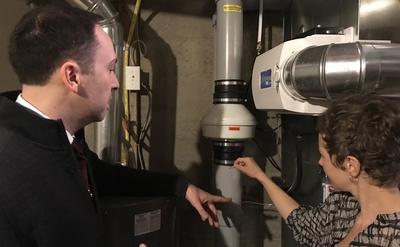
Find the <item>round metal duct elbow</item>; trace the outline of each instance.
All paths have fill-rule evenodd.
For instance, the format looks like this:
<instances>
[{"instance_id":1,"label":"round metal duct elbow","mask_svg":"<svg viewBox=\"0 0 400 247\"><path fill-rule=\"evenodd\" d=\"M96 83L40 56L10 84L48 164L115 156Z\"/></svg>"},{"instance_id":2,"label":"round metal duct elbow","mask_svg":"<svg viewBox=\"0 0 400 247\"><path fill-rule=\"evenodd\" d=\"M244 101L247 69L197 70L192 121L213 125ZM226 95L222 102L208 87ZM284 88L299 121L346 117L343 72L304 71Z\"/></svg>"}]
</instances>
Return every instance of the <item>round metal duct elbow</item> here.
<instances>
[{"instance_id":1,"label":"round metal duct elbow","mask_svg":"<svg viewBox=\"0 0 400 247\"><path fill-rule=\"evenodd\" d=\"M99 24L103 26L103 25L107 25L115 23L118 15L118 13L111 4L108 0L65 0L71 5L86 10L86 11L94 13L104 18L101 20Z\"/></svg>"},{"instance_id":2,"label":"round metal duct elbow","mask_svg":"<svg viewBox=\"0 0 400 247\"><path fill-rule=\"evenodd\" d=\"M310 47L303 50L288 59L284 67L283 78L284 83L290 94L295 97L303 99L330 99L349 94L373 92L388 97L400 97L400 44L378 43L364 43L356 42L354 43L342 43Z\"/></svg>"}]
</instances>

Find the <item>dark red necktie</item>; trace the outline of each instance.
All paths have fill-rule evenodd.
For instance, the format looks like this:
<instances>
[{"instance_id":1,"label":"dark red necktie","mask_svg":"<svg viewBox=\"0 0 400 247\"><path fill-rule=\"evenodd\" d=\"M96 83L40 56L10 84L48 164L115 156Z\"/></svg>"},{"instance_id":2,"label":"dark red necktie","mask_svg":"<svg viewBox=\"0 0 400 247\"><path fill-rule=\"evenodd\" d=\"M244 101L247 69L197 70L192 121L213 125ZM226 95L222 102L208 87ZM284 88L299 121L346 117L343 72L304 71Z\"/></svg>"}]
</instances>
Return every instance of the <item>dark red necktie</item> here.
<instances>
[{"instance_id":1,"label":"dark red necktie","mask_svg":"<svg viewBox=\"0 0 400 247\"><path fill-rule=\"evenodd\" d=\"M82 144L78 140L74 138L73 143L72 141L71 145L78 161L80 165L79 169L80 171L81 176L85 185L89 192L90 186L89 188L88 173L88 162L86 157L84 153Z\"/></svg>"}]
</instances>

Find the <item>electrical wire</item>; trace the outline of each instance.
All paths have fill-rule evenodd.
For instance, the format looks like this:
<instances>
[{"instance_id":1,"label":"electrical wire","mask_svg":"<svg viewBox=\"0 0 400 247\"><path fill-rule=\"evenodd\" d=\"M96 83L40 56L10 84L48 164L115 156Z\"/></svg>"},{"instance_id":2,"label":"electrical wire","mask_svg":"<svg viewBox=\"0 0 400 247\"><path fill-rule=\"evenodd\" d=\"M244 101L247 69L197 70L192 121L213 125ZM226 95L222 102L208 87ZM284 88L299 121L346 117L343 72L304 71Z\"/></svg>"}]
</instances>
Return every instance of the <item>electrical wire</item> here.
<instances>
[{"instance_id":1,"label":"electrical wire","mask_svg":"<svg viewBox=\"0 0 400 247\"><path fill-rule=\"evenodd\" d=\"M145 58L147 57L148 49L147 45L146 44L143 40L138 39L138 40L133 41L133 43L131 47L132 51L131 52L132 54L136 52L138 50L142 53ZM135 64L135 60L134 62L132 55L130 61L133 64ZM137 47L139 48L136 48Z\"/></svg>"},{"instance_id":2,"label":"electrical wire","mask_svg":"<svg viewBox=\"0 0 400 247\"><path fill-rule=\"evenodd\" d=\"M147 91L148 99L148 107L146 115L145 122L142 129L140 130L138 134L139 136L137 146L137 151L139 155L140 159L140 165L141 169L146 169L146 167L143 155L143 148L144 146L147 133L151 124L151 120L152 120L151 116L152 102L152 93L150 89L147 85L143 84L142 87Z\"/></svg>"},{"instance_id":3,"label":"electrical wire","mask_svg":"<svg viewBox=\"0 0 400 247\"><path fill-rule=\"evenodd\" d=\"M122 89L123 99L122 97L123 105L123 117L122 121L128 124L123 124L124 132L124 140L122 143L127 150L122 150L121 157L121 162L129 165L129 153L132 148L130 139L131 135L130 130L130 126L131 120L129 108L129 94L126 86L126 82L124 78L122 85ZM141 4L141 0L136 0L135 3L129 28L128 38L124 46L123 53L123 61L124 75L125 73L125 67L129 66L130 56L130 49L132 42L135 29Z\"/></svg>"},{"instance_id":4,"label":"electrical wire","mask_svg":"<svg viewBox=\"0 0 400 247\"><path fill-rule=\"evenodd\" d=\"M268 203L263 203L247 200L246 201L242 201L242 205L244 204L248 204L260 206L273 207L273 204L270 203L266 204Z\"/></svg>"},{"instance_id":5,"label":"electrical wire","mask_svg":"<svg viewBox=\"0 0 400 247\"><path fill-rule=\"evenodd\" d=\"M303 138L301 135L297 135L299 136L296 136L296 163L294 167L295 168L294 172L294 176L291 183L287 188L282 188L288 193L290 193L296 191L300 186L302 180L303 174L302 170L303 168L303 158L302 154L301 147L303 143Z\"/></svg>"},{"instance_id":6,"label":"electrical wire","mask_svg":"<svg viewBox=\"0 0 400 247\"><path fill-rule=\"evenodd\" d=\"M243 201L241 203L242 206L248 204L246 205L262 206L264 210L271 210L275 212L278 212L275 206L271 203L264 203L258 202L247 200Z\"/></svg>"},{"instance_id":7,"label":"electrical wire","mask_svg":"<svg viewBox=\"0 0 400 247\"><path fill-rule=\"evenodd\" d=\"M252 138L253 141L261 152L263 153L265 157L271 164L274 168L280 172L281 172L281 168L280 167L273 157L269 155L267 155L265 151L264 151L256 140L255 138Z\"/></svg>"},{"instance_id":8,"label":"electrical wire","mask_svg":"<svg viewBox=\"0 0 400 247\"><path fill-rule=\"evenodd\" d=\"M137 138L134 138L134 133L130 133L136 143L136 149L137 159L136 163L138 169L146 169L146 163L144 158L143 151L145 144L145 140L149 129L151 124L151 120L152 98L152 94L151 90L149 86L143 83L142 82L140 88L144 89L148 98L148 106L145 121L142 128L141 119L138 119L137 126ZM130 63L135 64L141 61L134 61L134 53L142 51L140 47L144 48L142 53L146 58L148 49L145 42L140 39L133 41L134 46L133 44L130 48ZM141 97L140 91L136 97ZM136 48L137 45L139 48Z\"/></svg>"},{"instance_id":9,"label":"electrical wire","mask_svg":"<svg viewBox=\"0 0 400 247\"><path fill-rule=\"evenodd\" d=\"M136 148L136 160L137 168L142 170L146 169L146 164L143 153L143 150L145 146L145 142L148 131L150 127L151 121L152 97L152 93L150 87L143 83L141 83L140 87L145 90L146 94L148 98L148 107L145 120L142 128L141 119L139 118L140 114L138 112L138 118L136 124L137 134L135 139L135 132L132 132L134 128L131 128L129 135L136 143L135 150ZM139 39L136 39L129 48L129 63L134 64L140 64L140 60L134 62L134 54L137 52L141 53L143 47L143 56L147 57L147 46L145 42ZM139 97L138 101L140 101L141 95L139 91L136 96ZM132 146L129 142L129 146L132 147ZM138 29L136 27L136 32Z\"/></svg>"},{"instance_id":10,"label":"electrical wire","mask_svg":"<svg viewBox=\"0 0 400 247\"><path fill-rule=\"evenodd\" d=\"M121 142L127 150L122 150L121 157L121 162L129 165L129 150L131 149L130 140L130 135L129 131L130 123L129 98L129 94L126 86L126 82L123 78L122 88L123 94L122 98L123 104L123 117L122 121L126 123L123 127L124 137L125 141ZM130 47L132 42L134 31L136 24L138 18L137 18L141 3L141 0L137 0L135 6L134 10L132 14L131 23L130 22L128 37L123 50L123 66L124 70L123 71L125 75L125 69L129 64Z\"/></svg>"},{"instance_id":11,"label":"electrical wire","mask_svg":"<svg viewBox=\"0 0 400 247\"><path fill-rule=\"evenodd\" d=\"M279 128L280 129L282 125L281 124L279 125L270 131L276 132Z\"/></svg>"},{"instance_id":12,"label":"electrical wire","mask_svg":"<svg viewBox=\"0 0 400 247\"><path fill-rule=\"evenodd\" d=\"M274 158L270 156L266 156L266 158L271 164L274 168L280 172L281 172L281 168L280 167L277 163Z\"/></svg>"}]
</instances>

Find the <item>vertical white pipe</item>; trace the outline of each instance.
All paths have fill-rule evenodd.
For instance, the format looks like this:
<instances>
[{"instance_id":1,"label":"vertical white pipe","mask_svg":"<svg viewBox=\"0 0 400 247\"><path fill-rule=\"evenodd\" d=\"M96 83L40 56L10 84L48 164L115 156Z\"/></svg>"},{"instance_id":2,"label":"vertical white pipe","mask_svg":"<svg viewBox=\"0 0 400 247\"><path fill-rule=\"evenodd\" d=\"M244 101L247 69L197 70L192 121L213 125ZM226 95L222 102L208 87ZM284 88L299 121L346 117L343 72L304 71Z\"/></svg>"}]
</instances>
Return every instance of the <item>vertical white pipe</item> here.
<instances>
[{"instance_id":1,"label":"vertical white pipe","mask_svg":"<svg viewBox=\"0 0 400 247\"><path fill-rule=\"evenodd\" d=\"M258 28L257 43L261 43L262 35L263 19L263 1L265 0L259 0L259 9L258 24Z\"/></svg>"},{"instance_id":2,"label":"vertical white pipe","mask_svg":"<svg viewBox=\"0 0 400 247\"><path fill-rule=\"evenodd\" d=\"M240 229L242 212L241 209L241 188L240 173L238 170L231 166L214 165L215 169L215 182L217 190L221 192L225 196L232 198L232 204L224 205L218 212L218 219L221 226L218 228L219 234L216 239L216 246L236 247L240 247Z\"/></svg>"},{"instance_id":3,"label":"vertical white pipe","mask_svg":"<svg viewBox=\"0 0 400 247\"><path fill-rule=\"evenodd\" d=\"M241 79L242 46L243 40L243 22L242 1L238 0L216 0L217 10L217 34L216 41L217 45L216 50L217 55L216 60L216 80L235 79Z\"/></svg>"},{"instance_id":4,"label":"vertical white pipe","mask_svg":"<svg viewBox=\"0 0 400 247\"><path fill-rule=\"evenodd\" d=\"M259 10L258 23L258 27L257 44L256 48L257 54L258 55L260 55L262 52L262 37L263 19L263 12L264 10L263 5L263 1L265 0L259 0Z\"/></svg>"},{"instance_id":5,"label":"vertical white pipe","mask_svg":"<svg viewBox=\"0 0 400 247\"><path fill-rule=\"evenodd\" d=\"M241 80L242 76L241 70L243 35L243 20L242 1L238 0L216 0L217 11L216 36L216 80ZM218 216L220 224L219 233L216 240L216 246L220 246L239 247L240 243L240 239L241 197L241 184L239 172L231 166L225 166L214 164L215 178L215 185L218 192L225 196L232 198L232 204L224 205L218 212Z\"/></svg>"}]
</instances>

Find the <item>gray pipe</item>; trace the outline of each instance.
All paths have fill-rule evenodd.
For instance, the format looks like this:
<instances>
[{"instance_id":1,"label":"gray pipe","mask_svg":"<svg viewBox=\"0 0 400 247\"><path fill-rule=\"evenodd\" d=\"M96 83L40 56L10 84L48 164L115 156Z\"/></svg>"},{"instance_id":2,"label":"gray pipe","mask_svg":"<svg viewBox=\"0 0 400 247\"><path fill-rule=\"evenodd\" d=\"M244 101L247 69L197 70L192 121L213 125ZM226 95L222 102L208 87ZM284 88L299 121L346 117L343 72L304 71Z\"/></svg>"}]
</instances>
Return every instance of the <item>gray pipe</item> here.
<instances>
[{"instance_id":1,"label":"gray pipe","mask_svg":"<svg viewBox=\"0 0 400 247\"><path fill-rule=\"evenodd\" d=\"M290 93L296 97L307 99L330 99L353 93L363 93L374 92L381 95L389 97L400 97L400 44L378 43L364 43L356 42L354 43L333 44L322 46L311 47L303 50L289 59L284 68L284 82Z\"/></svg>"},{"instance_id":2,"label":"gray pipe","mask_svg":"<svg viewBox=\"0 0 400 247\"><path fill-rule=\"evenodd\" d=\"M238 103L242 102L241 91L246 91L241 88L245 85L242 79L241 72L243 33L243 21L242 0L216 0L216 46L216 65L216 76L214 96L214 104L220 104L215 107L222 107L227 104L232 104L237 107L245 108ZM215 186L218 191L224 195L232 198L232 204L225 206L219 209L218 217L220 224L216 240L216 245L221 246L240 247L240 235L239 231L240 227L241 211L240 207L241 199L241 192L240 175L238 171L231 166L235 158L225 156L226 154L238 148L243 149L243 140L225 140L223 141L214 141L214 166ZM220 144L230 151L226 153L221 152ZM220 165L225 163L229 165Z\"/></svg>"},{"instance_id":3,"label":"gray pipe","mask_svg":"<svg viewBox=\"0 0 400 247\"><path fill-rule=\"evenodd\" d=\"M216 48L216 80L240 80L241 78L242 45L243 41L243 14L242 10L235 12L235 6L242 6L242 0L216 0L217 11L217 15Z\"/></svg>"}]
</instances>

